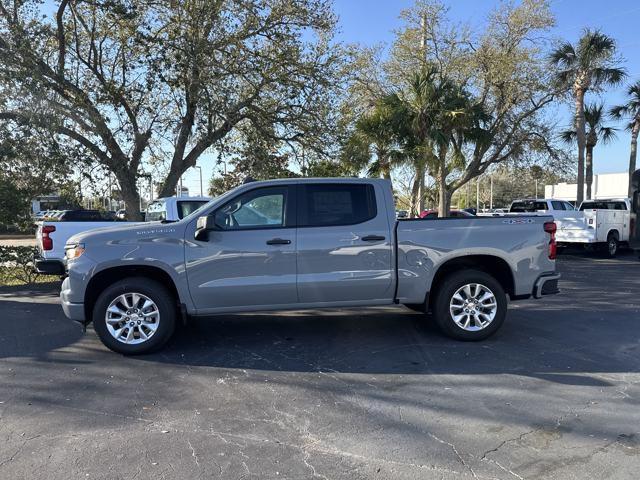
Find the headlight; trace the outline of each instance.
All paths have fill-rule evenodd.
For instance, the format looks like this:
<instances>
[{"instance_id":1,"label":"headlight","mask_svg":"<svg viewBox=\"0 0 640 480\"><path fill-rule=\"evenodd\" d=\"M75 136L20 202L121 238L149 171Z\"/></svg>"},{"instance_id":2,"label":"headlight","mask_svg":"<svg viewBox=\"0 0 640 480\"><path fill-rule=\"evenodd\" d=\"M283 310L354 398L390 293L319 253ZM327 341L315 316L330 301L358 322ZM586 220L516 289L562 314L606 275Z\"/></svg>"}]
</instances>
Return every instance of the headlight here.
<instances>
[{"instance_id":1,"label":"headlight","mask_svg":"<svg viewBox=\"0 0 640 480\"><path fill-rule=\"evenodd\" d=\"M77 244L65 245L65 256L67 260L71 260L79 257L85 252L85 246L82 242Z\"/></svg>"}]
</instances>

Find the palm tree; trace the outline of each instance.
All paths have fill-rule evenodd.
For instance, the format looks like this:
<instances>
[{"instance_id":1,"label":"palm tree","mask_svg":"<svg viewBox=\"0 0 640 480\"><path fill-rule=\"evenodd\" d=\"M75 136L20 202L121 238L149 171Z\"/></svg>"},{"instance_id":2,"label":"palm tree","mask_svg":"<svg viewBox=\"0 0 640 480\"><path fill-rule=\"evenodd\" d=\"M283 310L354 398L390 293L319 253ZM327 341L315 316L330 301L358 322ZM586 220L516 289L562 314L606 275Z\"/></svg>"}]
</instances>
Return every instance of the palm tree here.
<instances>
[{"instance_id":1,"label":"palm tree","mask_svg":"<svg viewBox=\"0 0 640 480\"><path fill-rule=\"evenodd\" d=\"M616 57L616 45L613 39L599 31L586 29L575 47L571 43L566 42L558 46L551 54L549 59L552 66L558 69L555 75L556 79L560 86L571 90L575 105L575 120L576 138L578 146L578 160L577 203L583 202L584 194L584 172L586 139L585 124L584 97L587 91L618 84L625 78L625 71L617 66L619 61Z\"/></svg>"},{"instance_id":2,"label":"palm tree","mask_svg":"<svg viewBox=\"0 0 640 480\"><path fill-rule=\"evenodd\" d=\"M342 151L343 161L359 169L366 169L367 175L372 176L379 176L386 179L391 180L391 171L394 165L400 161L402 154L397 145L395 131L397 108L393 103L396 97L391 94L376 101L372 109L364 114L356 121L354 130L348 139Z\"/></svg>"},{"instance_id":3,"label":"palm tree","mask_svg":"<svg viewBox=\"0 0 640 480\"><path fill-rule=\"evenodd\" d=\"M628 194L630 198L633 193L631 179L636 168L637 146L637 142L640 131L640 80L634 84L630 85L627 91L629 99L625 105L612 107L610 115L615 118L623 118L625 117L631 120L626 127L631 133L631 143L629 165L629 179Z\"/></svg>"},{"instance_id":4,"label":"palm tree","mask_svg":"<svg viewBox=\"0 0 640 480\"><path fill-rule=\"evenodd\" d=\"M414 161L416 169L413 197L423 184L427 171L436 178L438 187L438 208L440 217L448 216L451 197L451 192L446 180L450 172L460 165L460 148L476 124L480 112L472 102L469 94L446 78L442 77L438 71L432 68L414 75L401 101L403 113L397 116L403 119L403 127L397 130L405 133L402 137L405 150Z\"/></svg>"},{"instance_id":5,"label":"palm tree","mask_svg":"<svg viewBox=\"0 0 640 480\"><path fill-rule=\"evenodd\" d=\"M585 179L587 191L586 192L586 198L591 200L591 194L593 179L593 150L600 140L603 144L607 144L616 138L616 128L602 125L605 119L604 106L602 105L591 104L584 107L584 112L586 127L586 136L585 140L586 154L586 172ZM578 132L574 129L561 132L560 136L566 143L572 143L576 141Z\"/></svg>"}]
</instances>

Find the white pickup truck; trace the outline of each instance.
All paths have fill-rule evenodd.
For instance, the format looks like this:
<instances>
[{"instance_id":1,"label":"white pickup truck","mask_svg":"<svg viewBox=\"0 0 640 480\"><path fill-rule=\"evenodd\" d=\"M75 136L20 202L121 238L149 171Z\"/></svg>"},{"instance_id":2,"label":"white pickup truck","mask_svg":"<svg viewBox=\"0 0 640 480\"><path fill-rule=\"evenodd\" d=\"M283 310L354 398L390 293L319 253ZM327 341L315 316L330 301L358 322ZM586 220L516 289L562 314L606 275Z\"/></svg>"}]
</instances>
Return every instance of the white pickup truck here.
<instances>
[{"instance_id":1,"label":"white pickup truck","mask_svg":"<svg viewBox=\"0 0 640 480\"><path fill-rule=\"evenodd\" d=\"M582 203L579 210L570 215L564 216L555 220L557 227L556 238L559 246L577 245L594 246L600 249L609 257L613 257L617 254L620 244L629 242L630 231L630 216L631 204L630 199L624 198L610 199L587 200Z\"/></svg>"},{"instance_id":2,"label":"white pickup truck","mask_svg":"<svg viewBox=\"0 0 640 480\"><path fill-rule=\"evenodd\" d=\"M64 261L65 255L64 247L68 239L74 235L86 231L104 227L115 227L120 226L124 223L133 225L137 222L129 222L117 221L115 217L103 214L96 210L76 210L67 212L59 218L45 220L37 223L36 237L37 253L34 261L35 269L40 273L54 275L63 275L65 271ZM209 202L212 198L206 197L169 197L158 199L149 204L145 218L145 222L160 221L166 223L178 221Z\"/></svg>"},{"instance_id":3,"label":"white pickup truck","mask_svg":"<svg viewBox=\"0 0 640 480\"><path fill-rule=\"evenodd\" d=\"M508 212L510 214L524 214L529 215L533 214L552 215L555 220L571 216L576 213L576 208L570 203L566 201L555 199L520 199L512 202Z\"/></svg>"}]
</instances>

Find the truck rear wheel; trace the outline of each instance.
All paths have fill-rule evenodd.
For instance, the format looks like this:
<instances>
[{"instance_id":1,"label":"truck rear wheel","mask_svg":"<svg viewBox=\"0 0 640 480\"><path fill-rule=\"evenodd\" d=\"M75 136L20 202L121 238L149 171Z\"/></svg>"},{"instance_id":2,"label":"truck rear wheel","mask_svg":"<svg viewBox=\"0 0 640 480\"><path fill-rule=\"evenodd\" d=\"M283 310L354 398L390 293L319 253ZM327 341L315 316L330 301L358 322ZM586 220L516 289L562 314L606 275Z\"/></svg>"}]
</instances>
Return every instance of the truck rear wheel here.
<instances>
[{"instance_id":1,"label":"truck rear wheel","mask_svg":"<svg viewBox=\"0 0 640 480\"><path fill-rule=\"evenodd\" d=\"M613 258L617 255L619 247L619 242L618 237L616 233L613 232L608 235L607 241L605 245L603 245L602 250L604 254L607 258Z\"/></svg>"},{"instance_id":2,"label":"truck rear wheel","mask_svg":"<svg viewBox=\"0 0 640 480\"><path fill-rule=\"evenodd\" d=\"M478 341L487 338L496 332L504 322L507 308L507 299L503 288L495 278L484 272L476 270L464 270L447 276L437 290L433 306L436 322L444 334L457 340L470 341Z\"/></svg>"},{"instance_id":3,"label":"truck rear wheel","mask_svg":"<svg viewBox=\"0 0 640 480\"><path fill-rule=\"evenodd\" d=\"M133 277L121 280L107 287L99 296L94 306L93 313L93 321L95 330L103 344L113 351L127 355L135 355L149 353L161 348L170 338L174 332L176 321L176 310L173 295L161 284L153 280L143 277Z\"/></svg>"}]
</instances>

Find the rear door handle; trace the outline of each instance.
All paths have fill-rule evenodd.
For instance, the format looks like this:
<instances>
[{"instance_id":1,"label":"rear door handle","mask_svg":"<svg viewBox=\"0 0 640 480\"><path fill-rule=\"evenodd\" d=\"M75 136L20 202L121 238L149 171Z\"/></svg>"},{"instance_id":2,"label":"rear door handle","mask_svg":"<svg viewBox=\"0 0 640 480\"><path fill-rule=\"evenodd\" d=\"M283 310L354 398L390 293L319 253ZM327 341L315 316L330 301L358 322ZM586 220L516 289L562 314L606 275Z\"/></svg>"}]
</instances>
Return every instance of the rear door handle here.
<instances>
[{"instance_id":1,"label":"rear door handle","mask_svg":"<svg viewBox=\"0 0 640 480\"><path fill-rule=\"evenodd\" d=\"M291 244L291 240L278 238L276 238L266 241L266 244L269 245L287 245Z\"/></svg>"},{"instance_id":2,"label":"rear door handle","mask_svg":"<svg viewBox=\"0 0 640 480\"><path fill-rule=\"evenodd\" d=\"M374 235L369 235L367 236L361 237L361 240L366 241L380 241L385 240L385 237L384 236Z\"/></svg>"}]
</instances>

